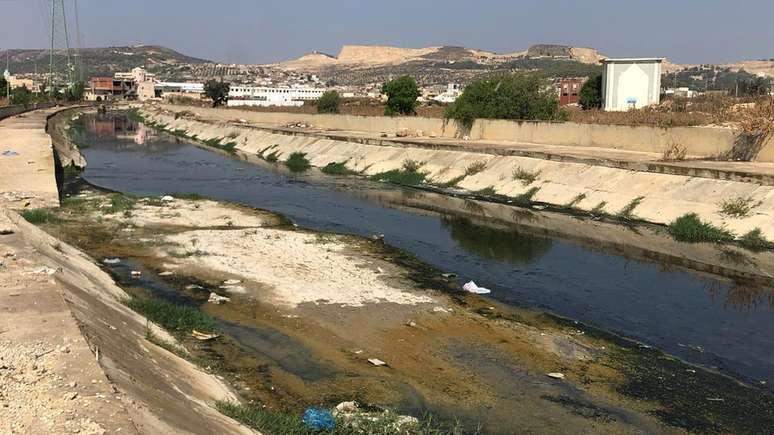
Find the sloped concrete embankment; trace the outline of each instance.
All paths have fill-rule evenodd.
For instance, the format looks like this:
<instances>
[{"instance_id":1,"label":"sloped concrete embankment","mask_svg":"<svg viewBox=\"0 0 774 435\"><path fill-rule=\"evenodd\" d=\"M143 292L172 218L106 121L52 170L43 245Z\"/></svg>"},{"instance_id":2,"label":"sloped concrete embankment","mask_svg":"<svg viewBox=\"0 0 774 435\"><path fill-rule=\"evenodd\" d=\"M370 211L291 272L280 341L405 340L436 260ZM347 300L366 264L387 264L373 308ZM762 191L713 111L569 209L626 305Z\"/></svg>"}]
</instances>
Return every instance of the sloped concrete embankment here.
<instances>
[{"instance_id":1,"label":"sloped concrete embankment","mask_svg":"<svg viewBox=\"0 0 774 435\"><path fill-rule=\"evenodd\" d=\"M688 213L696 213L701 219L726 228L739 236L758 228L771 241L774 236L774 187L750 183L635 171L579 163L551 161L533 158L458 151L372 145L308 136L287 136L229 123L206 122L175 116L169 112L144 110L145 117L168 130L204 141L213 140L233 143L238 151L264 157L272 152L281 162L295 152L305 153L313 166L323 167L331 163L345 163L347 168L369 176L401 168L407 160L423 162L421 169L430 183L441 185L457 179L456 187L473 192L485 190L509 197L529 196L533 201L559 207L571 207L580 211L614 215L623 213L642 221L665 225ZM721 215L720 202L747 197L755 206L748 216L737 218ZM515 174L519 171L537 176L534 181L524 181ZM469 168L477 165L481 171L471 174Z\"/></svg>"},{"instance_id":2,"label":"sloped concrete embankment","mask_svg":"<svg viewBox=\"0 0 774 435\"><path fill-rule=\"evenodd\" d=\"M10 231L21 236L25 244L35 250L49 269L57 271L53 276L81 331L107 377L122 394L123 404L138 432L146 434L173 433L254 433L214 410L211 405L218 400L237 400L235 394L215 376L204 372L185 360L151 343L146 337L150 333L168 342L174 342L174 338L125 306L121 301L129 296L85 254L47 234L26 221L13 211L0 209L0 213L11 222Z\"/></svg>"}]
</instances>

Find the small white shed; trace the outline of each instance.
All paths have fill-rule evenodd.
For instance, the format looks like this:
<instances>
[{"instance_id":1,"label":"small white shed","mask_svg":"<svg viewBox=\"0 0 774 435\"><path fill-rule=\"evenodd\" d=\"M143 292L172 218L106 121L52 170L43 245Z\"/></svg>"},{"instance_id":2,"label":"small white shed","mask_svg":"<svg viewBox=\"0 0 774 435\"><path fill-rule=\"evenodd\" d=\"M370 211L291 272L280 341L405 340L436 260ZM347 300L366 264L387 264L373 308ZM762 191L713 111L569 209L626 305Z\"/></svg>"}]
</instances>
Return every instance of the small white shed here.
<instances>
[{"instance_id":1,"label":"small white shed","mask_svg":"<svg viewBox=\"0 0 774 435\"><path fill-rule=\"evenodd\" d=\"M634 108L640 108L660 103L661 74L661 64L665 58L624 58L622 59L605 59L601 61L603 65L602 94L602 106L605 111L624 111Z\"/></svg>"}]
</instances>

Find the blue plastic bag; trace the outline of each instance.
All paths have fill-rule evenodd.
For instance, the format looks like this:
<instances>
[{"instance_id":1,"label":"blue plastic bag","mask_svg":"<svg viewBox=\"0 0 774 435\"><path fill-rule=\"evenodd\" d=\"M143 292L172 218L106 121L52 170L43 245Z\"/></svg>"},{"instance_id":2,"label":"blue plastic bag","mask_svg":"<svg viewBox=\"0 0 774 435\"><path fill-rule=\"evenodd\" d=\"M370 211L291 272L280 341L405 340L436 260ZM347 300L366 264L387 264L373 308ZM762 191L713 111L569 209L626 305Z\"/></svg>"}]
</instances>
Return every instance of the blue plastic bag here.
<instances>
[{"instance_id":1,"label":"blue plastic bag","mask_svg":"<svg viewBox=\"0 0 774 435\"><path fill-rule=\"evenodd\" d=\"M315 408L308 408L304 413L302 419L303 423L310 428L317 430L329 430L334 428L335 424L334 418L331 411L327 409Z\"/></svg>"}]
</instances>

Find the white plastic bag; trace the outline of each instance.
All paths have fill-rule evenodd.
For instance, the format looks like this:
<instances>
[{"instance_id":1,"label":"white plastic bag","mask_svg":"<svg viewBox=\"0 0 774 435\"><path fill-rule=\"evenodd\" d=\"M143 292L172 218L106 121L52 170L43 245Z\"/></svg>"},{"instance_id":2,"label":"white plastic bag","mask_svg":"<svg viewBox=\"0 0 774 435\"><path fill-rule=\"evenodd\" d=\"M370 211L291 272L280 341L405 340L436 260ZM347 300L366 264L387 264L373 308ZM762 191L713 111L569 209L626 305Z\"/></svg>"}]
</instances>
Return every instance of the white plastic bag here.
<instances>
[{"instance_id":1,"label":"white plastic bag","mask_svg":"<svg viewBox=\"0 0 774 435\"><path fill-rule=\"evenodd\" d=\"M470 293L477 294L487 294L491 293L491 290L481 287L477 286L475 282L471 281L463 285L463 290L464 290Z\"/></svg>"}]
</instances>

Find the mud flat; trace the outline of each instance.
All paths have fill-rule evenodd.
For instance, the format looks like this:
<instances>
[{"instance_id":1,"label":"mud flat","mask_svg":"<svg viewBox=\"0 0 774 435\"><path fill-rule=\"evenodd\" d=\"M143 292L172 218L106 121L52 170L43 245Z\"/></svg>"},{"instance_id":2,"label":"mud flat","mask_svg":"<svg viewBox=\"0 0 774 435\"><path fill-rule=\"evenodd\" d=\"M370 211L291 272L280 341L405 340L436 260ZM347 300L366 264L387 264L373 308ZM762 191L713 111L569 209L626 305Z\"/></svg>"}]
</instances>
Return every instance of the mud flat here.
<instances>
[{"instance_id":1,"label":"mud flat","mask_svg":"<svg viewBox=\"0 0 774 435\"><path fill-rule=\"evenodd\" d=\"M584 326L540 313L508 307L460 291L457 281L374 239L299 230L277 214L200 198L131 198L76 183L60 209L51 210L54 218L41 223L42 228L100 259L121 259L117 265L108 266L115 279L137 300L159 300L192 308L212 319L211 331L222 336L212 341L198 342L186 331L170 331L179 342L171 349L230 381L242 398L274 412L298 414L309 405L332 406L347 399L421 416L428 412L445 425L459 419L469 430L480 424L484 433L513 433L514 428L534 433L554 433L572 425L580 432L611 433L753 432L774 422L771 395L715 373L693 367L657 351ZM231 299L223 304L208 303L212 293ZM385 366L374 366L368 359L382 360ZM131 278L131 270L142 271L142 277ZM550 378L547 373L562 373L563 379Z\"/></svg>"}]
</instances>

